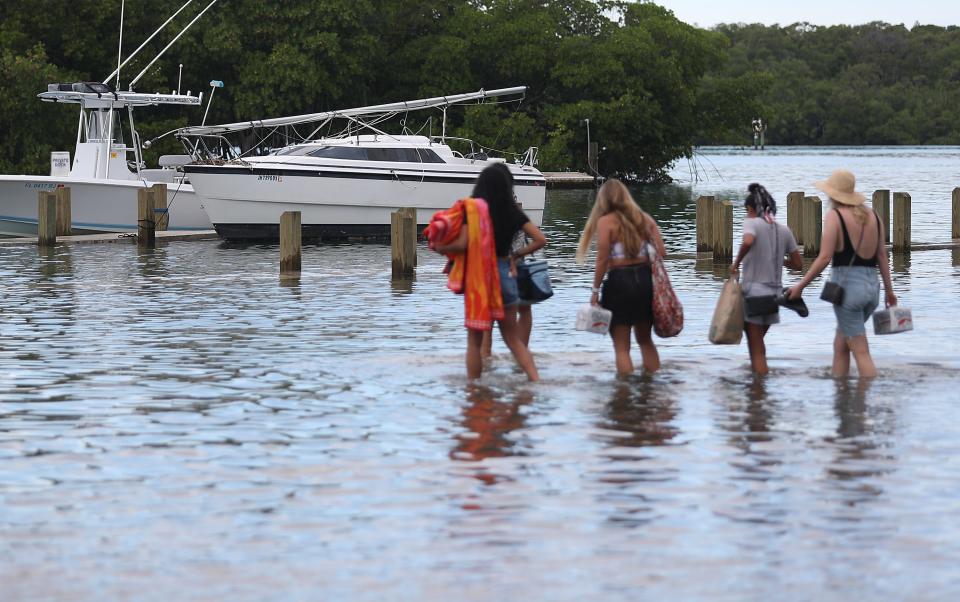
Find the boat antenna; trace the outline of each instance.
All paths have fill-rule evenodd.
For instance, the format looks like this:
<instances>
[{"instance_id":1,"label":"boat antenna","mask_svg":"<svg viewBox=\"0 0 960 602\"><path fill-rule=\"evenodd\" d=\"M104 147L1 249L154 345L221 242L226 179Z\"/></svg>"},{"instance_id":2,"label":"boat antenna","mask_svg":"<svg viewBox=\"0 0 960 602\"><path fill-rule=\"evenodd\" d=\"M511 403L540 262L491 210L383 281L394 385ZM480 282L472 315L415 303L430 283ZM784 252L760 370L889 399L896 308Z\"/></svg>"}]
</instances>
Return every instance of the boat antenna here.
<instances>
[{"instance_id":1,"label":"boat antenna","mask_svg":"<svg viewBox=\"0 0 960 602\"><path fill-rule=\"evenodd\" d=\"M208 102L203 118L201 125L205 125L205 124L214 93L217 88L224 88L224 83L220 80L210 80L211 91L210 96Z\"/></svg>"},{"instance_id":2,"label":"boat antenna","mask_svg":"<svg viewBox=\"0 0 960 602\"><path fill-rule=\"evenodd\" d=\"M182 75L182 71L183 65L181 62L179 65L178 80L177 89L176 89L178 94L179 94L181 87Z\"/></svg>"},{"instance_id":3,"label":"boat antenna","mask_svg":"<svg viewBox=\"0 0 960 602\"><path fill-rule=\"evenodd\" d=\"M119 89L120 83L120 74L122 55L122 48L123 28L125 4L125 0L122 0L121 5L121 9L120 30L118 46L118 65L116 71L116 83L114 87L115 91Z\"/></svg>"},{"instance_id":4,"label":"boat antenna","mask_svg":"<svg viewBox=\"0 0 960 602\"><path fill-rule=\"evenodd\" d=\"M119 76L119 70L131 60L158 34L185 8L194 0L188 0L185 4L170 17L133 52L123 63L119 65L116 71L104 78L103 83L109 83L110 79L116 75Z\"/></svg>"},{"instance_id":5,"label":"boat antenna","mask_svg":"<svg viewBox=\"0 0 960 602\"><path fill-rule=\"evenodd\" d=\"M134 86L147 72L153 65L198 19L218 1L216 0L212 0L196 17L187 24L180 33L175 36L167 46L157 54L154 58L129 84L128 89L132 92Z\"/></svg>"}]
</instances>

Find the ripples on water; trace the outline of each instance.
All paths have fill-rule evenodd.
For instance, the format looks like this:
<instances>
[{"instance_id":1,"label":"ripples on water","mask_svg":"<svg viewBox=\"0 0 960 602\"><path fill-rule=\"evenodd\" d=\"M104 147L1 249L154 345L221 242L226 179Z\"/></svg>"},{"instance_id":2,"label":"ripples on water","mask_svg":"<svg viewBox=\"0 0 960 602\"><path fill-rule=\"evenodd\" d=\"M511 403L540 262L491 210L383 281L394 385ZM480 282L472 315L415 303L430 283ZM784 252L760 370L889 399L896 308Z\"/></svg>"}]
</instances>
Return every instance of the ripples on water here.
<instances>
[{"instance_id":1,"label":"ripples on water","mask_svg":"<svg viewBox=\"0 0 960 602\"><path fill-rule=\"evenodd\" d=\"M476 386L464 383L462 300L445 291L440 258L421 249L416 279L391 285L388 246L350 244L306 247L299 283L277 280L277 247L227 248L215 242L171 243L148 253L127 245L0 248L0 579L4 599L298 599L302 600L595 599L952 599L960 590L956 456L960 455L956 408L960 257L952 251L928 251L895 262L897 293L914 310L917 332L870 340L882 376L868 384L828 377L833 313L813 299L808 320L787 315L769 336L772 374L758 381L749 375L746 347L712 347L704 336L726 266L693 259L693 196L701 192L680 186L638 190L640 201L659 218L675 259L668 264L688 317L682 336L661 343L662 373L617 381L609 339L572 330L575 308L589 297L590 268L572 263L572 252L590 200L584 192L551 193L544 225L557 295L536 308L533 347L545 382L529 386L498 340L491 369Z\"/></svg>"}]
</instances>

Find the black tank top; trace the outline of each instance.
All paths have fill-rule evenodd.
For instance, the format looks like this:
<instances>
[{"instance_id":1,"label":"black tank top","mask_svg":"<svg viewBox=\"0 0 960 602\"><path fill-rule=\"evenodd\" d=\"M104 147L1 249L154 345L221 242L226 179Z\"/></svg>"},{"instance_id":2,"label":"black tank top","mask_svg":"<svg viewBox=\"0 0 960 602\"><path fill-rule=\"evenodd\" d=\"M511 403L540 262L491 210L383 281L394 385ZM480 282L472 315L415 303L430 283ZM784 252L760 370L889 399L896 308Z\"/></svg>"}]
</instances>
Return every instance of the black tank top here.
<instances>
[{"instance_id":1,"label":"black tank top","mask_svg":"<svg viewBox=\"0 0 960 602\"><path fill-rule=\"evenodd\" d=\"M858 255L851 241L843 216L839 211L835 209L840 220L843 236L844 249L833 254L832 262L834 266L854 266L877 267L876 252L869 259L865 259ZM881 234L879 220L877 218L878 246L880 243L880 238Z\"/></svg>"}]
</instances>

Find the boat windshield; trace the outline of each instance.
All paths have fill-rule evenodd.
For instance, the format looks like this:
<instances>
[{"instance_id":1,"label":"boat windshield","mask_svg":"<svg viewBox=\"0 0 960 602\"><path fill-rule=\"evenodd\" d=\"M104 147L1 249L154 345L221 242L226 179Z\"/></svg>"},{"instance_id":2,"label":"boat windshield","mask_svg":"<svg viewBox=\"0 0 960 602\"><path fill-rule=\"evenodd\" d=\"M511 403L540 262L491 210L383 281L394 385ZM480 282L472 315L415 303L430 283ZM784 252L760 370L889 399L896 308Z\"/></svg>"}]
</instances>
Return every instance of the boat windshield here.
<instances>
[{"instance_id":1,"label":"boat windshield","mask_svg":"<svg viewBox=\"0 0 960 602\"><path fill-rule=\"evenodd\" d=\"M109 121L109 117L111 113L109 110L89 110L84 123L84 139L88 142L103 142L106 137L110 135ZM121 115L121 111L116 110L112 112L113 118L112 142L118 144L124 144Z\"/></svg>"}]
</instances>

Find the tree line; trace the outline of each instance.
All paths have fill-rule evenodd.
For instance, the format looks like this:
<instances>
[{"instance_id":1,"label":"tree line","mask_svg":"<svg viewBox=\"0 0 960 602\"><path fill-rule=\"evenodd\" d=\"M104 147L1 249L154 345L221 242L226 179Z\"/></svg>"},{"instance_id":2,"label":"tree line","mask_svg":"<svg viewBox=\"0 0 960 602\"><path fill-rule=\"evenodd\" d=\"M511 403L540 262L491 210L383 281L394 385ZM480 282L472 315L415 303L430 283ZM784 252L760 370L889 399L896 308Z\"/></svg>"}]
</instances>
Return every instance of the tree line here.
<instances>
[{"instance_id":1,"label":"tree line","mask_svg":"<svg viewBox=\"0 0 960 602\"><path fill-rule=\"evenodd\" d=\"M820 27L803 22L788 26L722 25L714 29L730 42L722 66L707 73L705 80L754 76L760 117L768 124L767 143L782 145L915 145L960 143L960 27L915 26L911 27L875 22L863 25ZM749 128L738 137L703 137L703 143L747 144L750 138Z\"/></svg>"},{"instance_id":2,"label":"tree line","mask_svg":"<svg viewBox=\"0 0 960 602\"><path fill-rule=\"evenodd\" d=\"M243 121L519 85L530 86L522 103L477 106L448 112L448 134L470 138L487 147L522 153L529 145L540 148L540 168L586 170L588 118L592 139L600 143L600 172L640 181L659 180L673 160L690 155L697 144L749 142L751 119L759 116L769 123L768 141L778 144L938 143L951 141L956 134L960 43L956 30L871 24L860 28L774 27L735 24L704 31L677 20L671 12L650 2L571 0L339 0L280 2L221 0L148 71L137 91L169 91L175 87L182 63L182 89L207 93L210 79L225 81L211 107L207 123ZM35 98L51 82L100 81L116 67L121 0L73 3L65 15L60 0L5 0L0 21L0 173L46 173L50 151L68 149L76 134L76 113ZM183 0L127 1L123 30L125 57L181 6ZM145 140L179 126L199 123L203 109L161 108L138 111L138 125ZM206 3L186 9L171 28L156 38L121 74L121 89ZM169 138L148 151L148 160L181 149ZM428 125L411 121L404 125L415 131Z\"/></svg>"}]
</instances>

